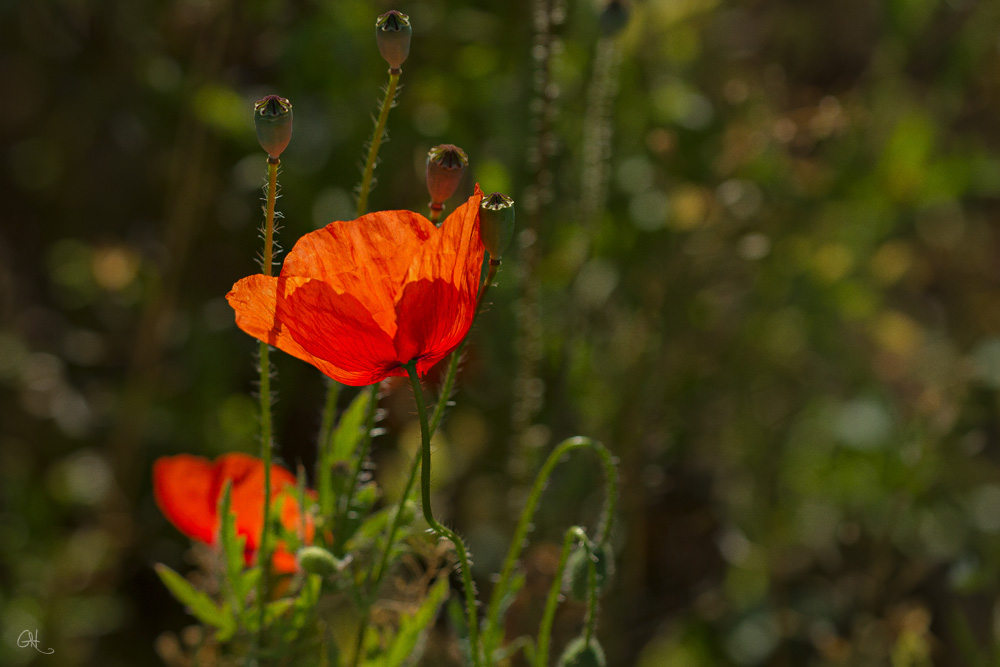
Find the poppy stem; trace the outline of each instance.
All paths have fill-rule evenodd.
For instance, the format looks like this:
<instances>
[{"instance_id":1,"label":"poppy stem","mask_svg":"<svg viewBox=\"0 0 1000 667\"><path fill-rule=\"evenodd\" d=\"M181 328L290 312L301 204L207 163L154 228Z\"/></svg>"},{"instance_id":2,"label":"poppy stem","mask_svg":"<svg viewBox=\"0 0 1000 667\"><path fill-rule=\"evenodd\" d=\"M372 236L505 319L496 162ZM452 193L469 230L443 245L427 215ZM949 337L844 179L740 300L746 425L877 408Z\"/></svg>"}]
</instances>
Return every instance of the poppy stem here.
<instances>
[{"instance_id":1,"label":"poppy stem","mask_svg":"<svg viewBox=\"0 0 1000 667\"><path fill-rule=\"evenodd\" d=\"M396 90L401 71L397 69L389 71L389 81L384 98L382 102L378 119L371 141L358 194L357 211L357 217L364 215L367 211L368 197L371 189L373 174L377 161L377 157L386 129L389 111L394 104Z\"/></svg>"},{"instance_id":2,"label":"poppy stem","mask_svg":"<svg viewBox=\"0 0 1000 667\"><path fill-rule=\"evenodd\" d=\"M269 537L270 527L272 442L272 398L270 385L271 371L269 356L269 346L264 340L259 345L261 449L261 457L264 468L264 492L262 529L256 563L263 569L258 588L258 602L260 609L260 628L257 642L258 648L263 640L266 603L268 595L268 569L270 565ZM268 183L266 197L264 237L264 246L262 258L262 272L268 277L273 274L274 224L278 166L280 162L279 158L269 156L267 161L268 169Z\"/></svg>"},{"instance_id":3,"label":"poppy stem","mask_svg":"<svg viewBox=\"0 0 1000 667\"><path fill-rule=\"evenodd\" d=\"M523 549L542 495L556 466L572 451L583 448L589 448L598 456L604 470L606 489L604 506L597 528L597 545L603 545L608 541L617 504L618 493L617 474L614 457L602 443L589 438L577 436L563 441L551 452L537 475L520 516L497 582L493 589L486 615L485 626L488 638L495 635L490 631L499 624L502 601L507 596L512 576ZM495 648L488 639L485 648L487 655Z\"/></svg>"},{"instance_id":4,"label":"poppy stem","mask_svg":"<svg viewBox=\"0 0 1000 667\"><path fill-rule=\"evenodd\" d=\"M388 562L394 547L395 539L403 513L403 507L410 495L422 459L418 455L414 460L387 534L384 550L377 567L369 572L364 589L367 595L373 595L378 588L388 568ZM428 440L435 433L442 419L449 400L457 373L458 364L468 337L466 336L450 357L449 367L428 428ZM480 290L474 317L478 319L488 288L492 285L500 265L500 260L491 258L489 262L489 270L487 278ZM369 625L370 606L366 610L359 628L353 665L357 665L360 657L364 635Z\"/></svg>"},{"instance_id":5,"label":"poppy stem","mask_svg":"<svg viewBox=\"0 0 1000 667\"><path fill-rule=\"evenodd\" d=\"M416 361L412 360L406 366L413 390L420 424L422 445L422 458L421 493L424 518L434 532L452 542L458 555L465 592L470 653L475 667L480 667L481 661L478 632L477 604L474 586L471 575L471 565L467 549L463 541L455 533L438 522L433 515L430 500L430 465L431 461L430 432L424 398L416 368Z\"/></svg>"},{"instance_id":6,"label":"poppy stem","mask_svg":"<svg viewBox=\"0 0 1000 667\"><path fill-rule=\"evenodd\" d=\"M584 530L578 526L573 526L566 530L563 545L558 563L546 602L539 631L537 648L535 654L535 667L548 667L548 655L555 612L558 604L563 583L563 577L568 557L574 542L580 541L590 554L589 540ZM586 624L586 637L588 642L593 634L592 621L595 616L591 602L596 603L593 597L589 595Z\"/></svg>"}]
</instances>

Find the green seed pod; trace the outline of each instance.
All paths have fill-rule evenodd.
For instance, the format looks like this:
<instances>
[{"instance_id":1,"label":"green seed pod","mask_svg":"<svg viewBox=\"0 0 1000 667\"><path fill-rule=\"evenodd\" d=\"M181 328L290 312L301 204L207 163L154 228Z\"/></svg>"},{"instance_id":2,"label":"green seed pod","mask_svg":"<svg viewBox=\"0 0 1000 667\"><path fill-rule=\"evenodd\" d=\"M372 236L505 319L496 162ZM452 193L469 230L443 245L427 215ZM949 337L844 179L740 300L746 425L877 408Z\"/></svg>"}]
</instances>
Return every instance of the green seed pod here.
<instances>
[{"instance_id":1,"label":"green seed pod","mask_svg":"<svg viewBox=\"0 0 1000 667\"><path fill-rule=\"evenodd\" d=\"M506 195L496 192L482 200L480 214L480 229L483 242L492 259L499 259L510 243L513 235L515 219L514 201Z\"/></svg>"},{"instance_id":2,"label":"green seed pod","mask_svg":"<svg viewBox=\"0 0 1000 667\"><path fill-rule=\"evenodd\" d=\"M343 566L343 562L339 560L331 553L322 547L314 546L301 547L297 553L297 557L298 563L302 570L311 574L318 574L323 576L327 576L338 572Z\"/></svg>"},{"instance_id":3,"label":"green seed pod","mask_svg":"<svg viewBox=\"0 0 1000 667\"><path fill-rule=\"evenodd\" d=\"M567 561L564 577L564 585L573 599L580 601L588 600L589 574L589 556L586 549L578 548L571 553ZM597 588L600 592L606 584L609 576L613 574L613 557L607 544L596 546L594 562Z\"/></svg>"},{"instance_id":4,"label":"green seed pod","mask_svg":"<svg viewBox=\"0 0 1000 667\"><path fill-rule=\"evenodd\" d=\"M398 73L402 64L407 59L410 47L412 30L408 16L395 10L392 10L377 17L376 26L376 37L379 50L382 56L390 66L392 72Z\"/></svg>"},{"instance_id":5,"label":"green seed pod","mask_svg":"<svg viewBox=\"0 0 1000 667\"><path fill-rule=\"evenodd\" d=\"M603 648L594 637L588 642L582 637L578 637L567 645L557 663L557 667L606 667L606 660Z\"/></svg>"},{"instance_id":6,"label":"green seed pod","mask_svg":"<svg viewBox=\"0 0 1000 667\"><path fill-rule=\"evenodd\" d=\"M255 127L259 143L272 159L276 160L289 144L292 133L292 105L287 99L274 95L270 95L256 102L254 108Z\"/></svg>"},{"instance_id":7,"label":"green seed pod","mask_svg":"<svg viewBox=\"0 0 1000 667\"><path fill-rule=\"evenodd\" d=\"M468 157L464 151L456 146L449 144L444 144L432 148L428 154L426 166L426 180L432 207L436 206L440 208L455 192L469 163Z\"/></svg>"}]
</instances>

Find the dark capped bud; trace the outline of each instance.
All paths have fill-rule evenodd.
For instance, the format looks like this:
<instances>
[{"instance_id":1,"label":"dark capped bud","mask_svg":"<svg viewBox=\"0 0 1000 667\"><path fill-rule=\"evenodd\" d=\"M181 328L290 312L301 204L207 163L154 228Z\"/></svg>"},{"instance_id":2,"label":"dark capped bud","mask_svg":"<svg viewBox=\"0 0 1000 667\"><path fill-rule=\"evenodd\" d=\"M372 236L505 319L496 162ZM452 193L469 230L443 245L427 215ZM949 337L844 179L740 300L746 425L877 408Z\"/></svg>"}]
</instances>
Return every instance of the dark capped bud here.
<instances>
[{"instance_id":1,"label":"dark capped bud","mask_svg":"<svg viewBox=\"0 0 1000 667\"><path fill-rule=\"evenodd\" d=\"M298 563L302 570L311 574L318 574L323 576L327 576L335 573L343 569L345 563L337 558L331 553L322 547L316 546L306 546L298 550L297 555Z\"/></svg>"},{"instance_id":2,"label":"dark capped bud","mask_svg":"<svg viewBox=\"0 0 1000 667\"><path fill-rule=\"evenodd\" d=\"M514 229L515 215L514 202L509 196L496 192L482 200L480 214L480 230L484 246L493 259L499 259L511 242Z\"/></svg>"},{"instance_id":3,"label":"dark capped bud","mask_svg":"<svg viewBox=\"0 0 1000 667\"><path fill-rule=\"evenodd\" d=\"M377 17L376 28L377 45L382 56L388 63L393 71L398 71L401 66L408 56L410 47L412 30L408 16L394 9Z\"/></svg>"},{"instance_id":4,"label":"dark capped bud","mask_svg":"<svg viewBox=\"0 0 1000 667\"><path fill-rule=\"evenodd\" d=\"M449 144L444 144L432 148L428 154L426 166L426 178L427 186L431 199L431 206L440 208L455 192L461 180L463 173L469 162L466 153L456 146Z\"/></svg>"},{"instance_id":5,"label":"dark capped bud","mask_svg":"<svg viewBox=\"0 0 1000 667\"><path fill-rule=\"evenodd\" d=\"M600 14L599 21L602 31L607 36L611 36L617 33L627 24L629 16L629 11L622 0L610 0Z\"/></svg>"},{"instance_id":6,"label":"dark capped bud","mask_svg":"<svg viewBox=\"0 0 1000 667\"><path fill-rule=\"evenodd\" d=\"M273 94L255 102L255 126L258 139L261 146L271 158L277 159L289 144L292 133L292 104L286 99Z\"/></svg>"},{"instance_id":7,"label":"dark capped bud","mask_svg":"<svg viewBox=\"0 0 1000 667\"><path fill-rule=\"evenodd\" d=\"M558 667L606 667L606 660L604 652L600 644L593 638L587 642L584 637L578 637L567 645L557 664Z\"/></svg>"}]
</instances>

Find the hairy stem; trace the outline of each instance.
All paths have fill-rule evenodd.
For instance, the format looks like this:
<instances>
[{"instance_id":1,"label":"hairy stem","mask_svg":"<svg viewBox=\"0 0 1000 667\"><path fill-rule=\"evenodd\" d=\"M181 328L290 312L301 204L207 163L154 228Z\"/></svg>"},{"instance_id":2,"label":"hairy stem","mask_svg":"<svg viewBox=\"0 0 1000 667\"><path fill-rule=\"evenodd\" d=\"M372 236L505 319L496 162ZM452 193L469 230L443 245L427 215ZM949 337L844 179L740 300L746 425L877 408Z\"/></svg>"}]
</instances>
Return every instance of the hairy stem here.
<instances>
[{"instance_id":1,"label":"hairy stem","mask_svg":"<svg viewBox=\"0 0 1000 667\"><path fill-rule=\"evenodd\" d=\"M492 592L487 612L485 625L487 637L492 637L494 633L489 632L499 624L500 606L509 586L516 564L525 545L528 533L543 491L555 467L566 454L575 449L588 448L594 451L600 458L604 469L607 487L604 506L598 529L596 544L604 544L608 539L617 502L617 476L613 457L604 445L591 439L583 437L575 437L566 440L559 444L548 457L538 474L532 487L526 504L521 514L498 580ZM496 647L488 644L485 648L488 656Z\"/></svg>"},{"instance_id":2,"label":"hairy stem","mask_svg":"<svg viewBox=\"0 0 1000 667\"><path fill-rule=\"evenodd\" d=\"M548 655L555 612L558 604L563 582L563 575L570 551L574 542L579 541L586 546L589 541L583 529L578 526L574 526L566 530L563 545L554 578L547 597L539 632L537 650L535 656L535 667L548 667ZM588 617L587 640L591 637L589 623L591 610L588 606Z\"/></svg>"},{"instance_id":3,"label":"hairy stem","mask_svg":"<svg viewBox=\"0 0 1000 667\"><path fill-rule=\"evenodd\" d=\"M357 212L358 217L362 216L367 210L368 197L370 192L373 174L375 167L379 150L386 128L389 112L393 104L396 90L400 75L399 69L389 71L389 82L386 90L386 94L382 102L378 119L372 138L364 169L363 176L358 195Z\"/></svg>"},{"instance_id":4,"label":"hairy stem","mask_svg":"<svg viewBox=\"0 0 1000 667\"><path fill-rule=\"evenodd\" d=\"M261 456L264 468L264 488L263 525L258 552L258 563L263 570L258 587L258 603L260 607L259 632L257 640L259 646L263 639L266 603L268 595L268 573L270 566L270 540L271 492L272 432L272 420L271 367L269 357L269 346L264 340L259 343L259 360L260 382L259 390L261 435ZM274 235L274 224L278 166L280 162L279 158L268 157L268 180L265 212L264 245L262 259L262 270L265 276L273 275Z\"/></svg>"},{"instance_id":5,"label":"hairy stem","mask_svg":"<svg viewBox=\"0 0 1000 667\"><path fill-rule=\"evenodd\" d=\"M403 506L410 494L421 466L421 456L417 456L411 464L410 471L388 531L384 548L377 567L369 571L364 588L366 595L374 596L387 570L401 519ZM429 437L433 436L441 422L451 394L457 374L459 363L468 335L451 355L448 370L429 425ZM474 317L474 321L479 317L486 295L495 278L501 263L499 259L490 259L489 270L486 280L480 290ZM364 637L370 622L370 603L365 611L356 638L356 649L353 665L358 665Z\"/></svg>"},{"instance_id":6,"label":"hairy stem","mask_svg":"<svg viewBox=\"0 0 1000 667\"><path fill-rule=\"evenodd\" d=\"M441 524L434 518L430 501L430 466L431 460L430 433L423 395L414 359L406 366L413 390L421 429L422 451L421 499L424 518L434 532L452 542L458 556L464 586L470 648L474 667L480 667L481 663L478 636L478 626L475 591L471 575L471 564L465 544L455 533Z\"/></svg>"}]
</instances>

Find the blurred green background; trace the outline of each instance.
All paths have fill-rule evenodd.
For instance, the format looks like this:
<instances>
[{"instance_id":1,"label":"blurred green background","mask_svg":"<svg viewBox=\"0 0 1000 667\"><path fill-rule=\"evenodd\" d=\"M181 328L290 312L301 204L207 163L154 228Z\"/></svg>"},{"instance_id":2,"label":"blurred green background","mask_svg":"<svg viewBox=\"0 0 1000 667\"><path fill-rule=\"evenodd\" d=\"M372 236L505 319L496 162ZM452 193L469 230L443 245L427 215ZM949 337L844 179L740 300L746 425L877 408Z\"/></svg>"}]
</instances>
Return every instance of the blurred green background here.
<instances>
[{"instance_id":1,"label":"blurred green background","mask_svg":"<svg viewBox=\"0 0 1000 667\"><path fill-rule=\"evenodd\" d=\"M251 103L270 92L289 97L295 106L295 136L282 161L283 245L331 220L354 218L352 192L386 67L374 47L373 18L392 7L410 15L415 33L370 206L424 211L423 160L435 143L455 143L468 151L473 181L518 200L520 235L505 262L489 309L477 325L435 465L441 513L469 539L484 591L502 556L528 470L555 440L579 433L601 439L620 457L623 494L616 537L618 568L599 623L610 664L650 666L1000 665L1000 404L1000 3L971 0L718 1L635 0L624 28L609 38L598 20L604 2L411 2L8 0L0 3L0 156L0 499L0 665L149 665L190 619L155 579L153 561L189 570L188 542L164 520L152 501L148 470L157 455L257 450L251 340L235 328L224 295L236 279L254 272L264 158L252 134ZM529 592L546 590L563 528L592 520L600 504L600 475L586 458L568 463L550 486L528 556ZM278 439L285 462L311 465L323 389L313 368L278 355ZM375 475L392 495L417 440L410 392L400 385L384 401L386 434L375 441ZM535 625L542 599L527 595L516 604L512 627ZM29 628L53 657L15 646ZM553 22L550 39L535 40L538 6ZM571 637L581 611L568 604L559 621Z\"/></svg>"}]
</instances>

